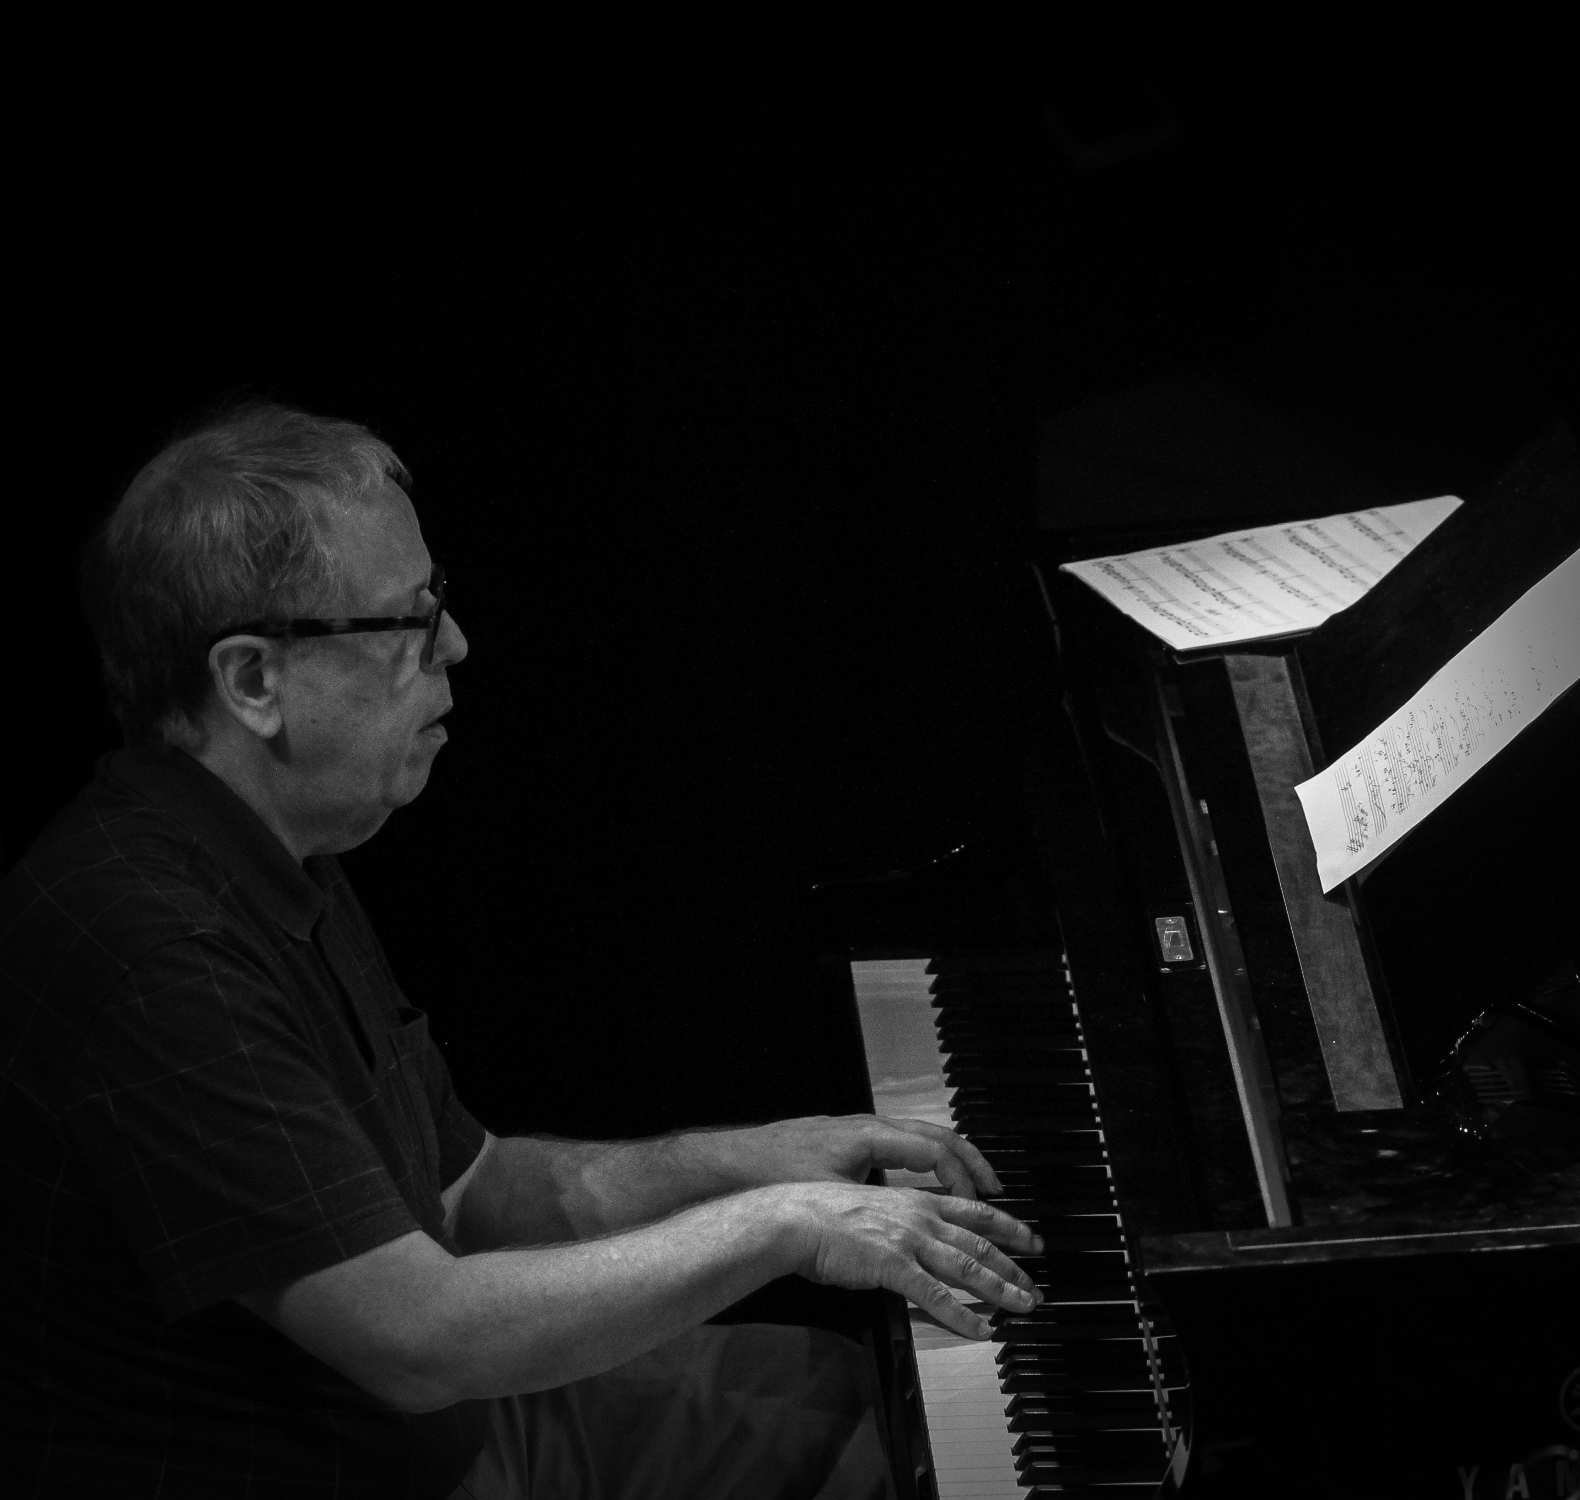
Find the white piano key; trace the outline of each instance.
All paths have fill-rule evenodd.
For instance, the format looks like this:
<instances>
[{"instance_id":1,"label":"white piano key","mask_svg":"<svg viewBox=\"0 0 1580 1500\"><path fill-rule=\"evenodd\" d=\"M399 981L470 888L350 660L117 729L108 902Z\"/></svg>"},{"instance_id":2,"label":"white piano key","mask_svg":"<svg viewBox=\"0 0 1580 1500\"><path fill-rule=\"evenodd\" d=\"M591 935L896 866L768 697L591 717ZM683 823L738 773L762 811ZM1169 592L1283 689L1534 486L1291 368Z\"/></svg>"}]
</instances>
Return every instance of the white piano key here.
<instances>
[{"instance_id":1,"label":"white piano key","mask_svg":"<svg viewBox=\"0 0 1580 1500\"><path fill-rule=\"evenodd\" d=\"M910 1322L922 1403L939 1500L1019 1500L1026 1492L1017 1481L1004 1395L993 1342L964 1339L912 1308ZM944 1056L936 1033L926 959L855 961L851 967L876 1112L888 1118L922 1118L953 1128L950 1091L943 1077ZM1133 1299L1098 1295L1057 1304L1075 1315L1137 1310ZM884 1177L888 1184L940 1190L934 1175L888 1171ZM1089 1389L1132 1389L1135 1377L1096 1377ZM957 1300L984 1317L991 1309L952 1288ZM1102 1138L1093 1096L1093 1135L1099 1152ZM1118 1237L1117 1212L1079 1216L1112 1220Z\"/></svg>"},{"instance_id":2,"label":"white piano key","mask_svg":"<svg viewBox=\"0 0 1580 1500\"><path fill-rule=\"evenodd\" d=\"M1017 1500L1024 1492L1017 1482L992 1341L969 1341L912 1311L912 1336L939 1500ZM934 1025L926 958L853 962L852 970L876 1112L887 1118L918 1118L954 1128ZM889 1185L938 1189L934 1174L889 1171L884 1176ZM957 1292L957 1299L983 1314L988 1310Z\"/></svg>"},{"instance_id":3,"label":"white piano key","mask_svg":"<svg viewBox=\"0 0 1580 1500\"><path fill-rule=\"evenodd\" d=\"M982 1497L986 1500L1010 1500L1024 1493L1017 1482L993 1342L966 1339L913 1312L911 1322L923 1407L940 1500L962 1500L966 1497ZM978 1313L985 1310L981 1304L970 1304Z\"/></svg>"}]
</instances>

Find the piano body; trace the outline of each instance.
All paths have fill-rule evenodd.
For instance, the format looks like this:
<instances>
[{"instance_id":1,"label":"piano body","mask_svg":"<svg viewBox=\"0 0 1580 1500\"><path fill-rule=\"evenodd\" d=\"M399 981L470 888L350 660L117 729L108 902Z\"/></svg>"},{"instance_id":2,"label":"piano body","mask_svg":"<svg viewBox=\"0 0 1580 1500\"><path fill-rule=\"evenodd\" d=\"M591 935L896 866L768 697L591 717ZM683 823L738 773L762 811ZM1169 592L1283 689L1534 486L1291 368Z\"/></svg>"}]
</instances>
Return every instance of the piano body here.
<instances>
[{"instance_id":1,"label":"piano body","mask_svg":"<svg viewBox=\"0 0 1580 1500\"><path fill-rule=\"evenodd\" d=\"M1369 871L1324 898L1293 786L1369 731L1517 598L1580 547L1580 457L1560 426L1440 526L1360 603L1304 636L1191 656L1171 653L1055 564L1183 537L1131 533L995 573L983 618L1047 712L1029 719L1039 758L1028 791L1036 857L1027 863L970 850L910 875L822 893L839 946L856 958L854 988L879 1109L895 1067L877 1015L885 986L912 985L906 1009L933 1049L955 1122L996 1163L1013 1210L1042 1227L1049 1254L1028 1264L1049 1298L1031 1319L998 1316L992 1353L958 1352L890 1300L884 1366L902 1497L1036 1493L1074 1495L1496 1497L1580 1493L1580 697L1572 690ZM999 1389L928 1395L928 1378L951 1383L969 1365ZM961 1433L950 1404L989 1414Z\"/></svg>"}]
</instances>

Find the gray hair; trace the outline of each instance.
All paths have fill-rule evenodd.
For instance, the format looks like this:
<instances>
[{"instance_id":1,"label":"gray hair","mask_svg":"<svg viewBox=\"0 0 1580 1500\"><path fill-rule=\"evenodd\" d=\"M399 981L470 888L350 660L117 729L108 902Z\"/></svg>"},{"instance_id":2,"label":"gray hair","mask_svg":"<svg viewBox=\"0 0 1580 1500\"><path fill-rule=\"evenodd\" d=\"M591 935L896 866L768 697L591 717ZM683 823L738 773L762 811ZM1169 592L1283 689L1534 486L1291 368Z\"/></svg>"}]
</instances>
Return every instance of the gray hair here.
<instances>
[{"instance_id":1,"label":"gray hair","mask_svg":"<svg viewBox=\"0 0 1580 1500\"><path fill-rule=\"evenodd\" d=\"M409 488L410 476L392 449L361 425L312 415L266 401L232 407L167 446L139 473L84 549L79 577L81 599L98 644L108 707L127 742L190 741L212 689L207 661L210 639L230 626L256 620L304 616L329 606L343 583L343 562L329 541L329 512L335 504L356 501L388 479Z\"/></svg>"}]
</instances>

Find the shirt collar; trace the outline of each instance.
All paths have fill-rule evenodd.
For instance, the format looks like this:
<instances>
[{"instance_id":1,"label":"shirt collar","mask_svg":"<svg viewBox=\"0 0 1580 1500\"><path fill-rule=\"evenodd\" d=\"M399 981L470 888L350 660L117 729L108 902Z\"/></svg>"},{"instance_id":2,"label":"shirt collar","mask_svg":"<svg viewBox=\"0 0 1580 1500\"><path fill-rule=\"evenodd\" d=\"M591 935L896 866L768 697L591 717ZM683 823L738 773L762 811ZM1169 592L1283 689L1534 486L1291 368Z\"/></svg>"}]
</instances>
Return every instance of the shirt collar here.
<instances>
[{"instance_id":1,"label":"shirt collar","mask_svg":"<svg viewBox=\"0 0 1580 1500\"><path fill-rule=\"evenodd\" d=\"M308 940L325 904L324 894L255 811L222 780L188 753L172 746L134 746L107 756L109 772L176 817L229 873L239 880L285 930L300 940Z\"/></svg>"}]
</instances>

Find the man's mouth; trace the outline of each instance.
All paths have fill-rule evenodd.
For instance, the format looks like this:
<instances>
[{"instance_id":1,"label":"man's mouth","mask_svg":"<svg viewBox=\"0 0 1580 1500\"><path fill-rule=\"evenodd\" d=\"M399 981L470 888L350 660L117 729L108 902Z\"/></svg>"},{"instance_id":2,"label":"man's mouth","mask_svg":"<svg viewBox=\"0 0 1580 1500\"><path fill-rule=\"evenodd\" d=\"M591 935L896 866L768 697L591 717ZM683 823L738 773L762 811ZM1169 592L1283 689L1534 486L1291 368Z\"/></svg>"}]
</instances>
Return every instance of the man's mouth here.
<instances>
[{"instance_id":1,"label":"man's mouth","mask_svg":"<svg viewBox=\"0 0 1580 1500\"><path fill-rule=\"evenodd\" d=\"M453 709L453 705L448 705L423 726L424 731L438 727L442 718Z\"/></svg>"}]
</instances>

